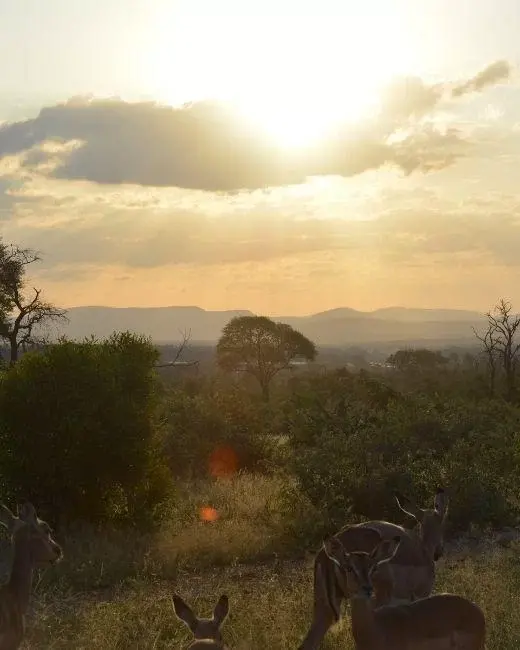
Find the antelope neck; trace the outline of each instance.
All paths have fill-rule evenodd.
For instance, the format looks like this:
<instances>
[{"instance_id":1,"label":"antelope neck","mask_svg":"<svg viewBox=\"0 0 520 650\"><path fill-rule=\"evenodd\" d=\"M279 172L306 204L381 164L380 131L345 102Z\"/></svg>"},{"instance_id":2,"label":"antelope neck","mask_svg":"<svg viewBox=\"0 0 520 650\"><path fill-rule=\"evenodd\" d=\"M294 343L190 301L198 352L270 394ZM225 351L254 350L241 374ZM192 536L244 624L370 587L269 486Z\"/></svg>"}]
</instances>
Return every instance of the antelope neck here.
<instances>
[{"instance_id":1,"label":"antelope neck","mask_svg":"<svg viewBox=\"0 0 520 650\"><path fill-rule=\"evenodd\" d=\"M374 629L374 615L369 598L361 594L356 594L351 600L351 619L352 631L356 646L361 649L365 648L372 647L374 638L376 637L376 633Z\"/></svg>"},{"instance_id":2,"label":"antelope neck","mask_svg":"<svg viewBox=\"0 0 520 650\"><path fill-rule=\"evenodd\" d=\"M32 584L34 567L29 546L29 540L23 538L15 538L14 543L14 552L13 563L10 577L8 582L8 586L18 602L22 613L26 612L28 608Z\"/></svg>"}]
</instances>

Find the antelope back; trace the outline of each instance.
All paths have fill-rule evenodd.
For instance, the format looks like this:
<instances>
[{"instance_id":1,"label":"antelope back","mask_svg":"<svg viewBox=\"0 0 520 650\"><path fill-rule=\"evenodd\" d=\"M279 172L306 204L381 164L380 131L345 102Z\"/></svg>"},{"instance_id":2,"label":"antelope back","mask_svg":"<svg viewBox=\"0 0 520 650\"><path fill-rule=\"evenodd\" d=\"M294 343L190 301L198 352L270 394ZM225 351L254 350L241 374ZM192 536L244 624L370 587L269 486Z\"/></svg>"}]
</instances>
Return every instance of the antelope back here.
<instances>
[{"instance_id":1,"label":"antelope back","mask_svg":"<svg viewBox=\"0 0 520 650\"><path fill-rule=\"evenodd\" d=\"M400 540L396 537L394 544L386 547L384 542L371 554L354 552L349 554L341 544L340 540L329 539L324 541L324 548L328 556L347 576L351 601L352 621L354 638L359 647L398 650L405 648L422 648L426 650L441 650L449 647L455 650L485 650L486 624L484 614L478 605L462 597L452 594L439 594L404 604L373 609L369 604L373 582L373 574L381 563L391 559L385 555L392 551L394 555L398 549ZM378 562L379 556L384 558Z\"/></svg>"}]
</instances>

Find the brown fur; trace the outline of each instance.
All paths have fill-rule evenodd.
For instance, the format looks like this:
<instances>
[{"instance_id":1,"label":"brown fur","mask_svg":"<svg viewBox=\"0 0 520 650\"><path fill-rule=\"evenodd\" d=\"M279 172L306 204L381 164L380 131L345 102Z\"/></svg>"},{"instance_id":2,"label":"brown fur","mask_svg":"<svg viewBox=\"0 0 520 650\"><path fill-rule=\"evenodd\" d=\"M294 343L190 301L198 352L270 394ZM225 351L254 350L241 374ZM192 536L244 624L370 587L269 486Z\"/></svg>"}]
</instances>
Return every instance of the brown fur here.
<instances>
[{"instance_id":1,"label":"brown fur","mask_svg":"<svg viewBox=\"0 0 520 650\"><path fill-rule=\"evenodd\" d=\"M33 573L35 567L56 562L62 558L62 548L53 540L50 528L47 523L39 519L33 506L29 502L18 507L18 518L5 506L0 504L0 522L11 534L14 551L13 564L8 582L0 588L0 650L16 650L21 644L25 631L25 615L28 607L32 584Z\"/></svg>"},{"instance_id":2,"label":"brown fur","mask_svg":"<svg viewBox=\"0 0 520 650\"><path fill-rule=\"evenodd\" d=\"M357 650L485 650L486 625L483 612L477 605L466 599L452 594L441 594L398 605L388 605L375 609L370 599L373 586L372 576L377 573L381 551L377 548L370 554L360 552L348 553L336 537L324 542L325 552L345 575L351 607L352 630ZM387 557L383 561L390 559L399 550L400 538L396 538L386 549Z\"/></svg>"},{"instance_id":3,"label":"brown fur","mask_svg":"<svg viewBox=\"0 0 520 650\"><path fill-rule=\"evenodd\" d=\"M193 633L194 639L185 650L227 650L223 642L220 629L229 612L229 604L228 597L223 593L214 609L213 615L212 619L198 618L190 607L179 595L174 594L172 598L174 610L176 615Z\"/></svg>"},{"instance_id":4,"label":"brown fur","mask_svg":"<svg viewBox=\"0 0 520 650\"><path fill-rule=\"evenodd\" d=\"M391 602L410 601L430 595L434 585L435 569L434 561L443 555L443 525L448 506L448 499L443 489L439 488L435 496L433 509L420 509L407 498L399 494L395 495L399 508L417 520L419 532L408 530L394 523L382 521L370 521L344 528L335 535L348 552L359 551L371 553L381 541L389 541L398 536L402 538L397 554L380 567L378 574L374 577L375 605L380 606ZM345 596L344 578L322 548L315 558L314 571L313 620L299 650L316 650L331 626L339 620L341 603Z\"/></svg>"}]
</instances>

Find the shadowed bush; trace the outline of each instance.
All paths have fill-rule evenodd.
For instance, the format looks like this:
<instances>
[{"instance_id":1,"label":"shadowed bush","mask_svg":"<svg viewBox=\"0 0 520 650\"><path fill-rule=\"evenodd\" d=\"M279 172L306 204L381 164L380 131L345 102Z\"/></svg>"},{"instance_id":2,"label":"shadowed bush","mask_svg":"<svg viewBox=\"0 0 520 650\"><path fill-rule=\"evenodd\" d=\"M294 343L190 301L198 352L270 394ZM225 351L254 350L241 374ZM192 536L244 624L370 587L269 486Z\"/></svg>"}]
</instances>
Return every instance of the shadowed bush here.
<instances>
[{"instance_id":1,"label":"shadowed bush","mask_svg":"<svg viewBox=\"0 0 520 650\"><path fill-rule=\"evenodd\" d=\"M202 477L231 474L241 469L256 470L264 468L270 457L273 441L264 427L264 407L255 402L246 392L234 386L223 389L217 385L195 394L175 389L166 394L163 410L163 414L167 435L166 446L169 464L174 475L178 477Z\"/></svg>"},{"instance_id":2,"label":"shadowed bush","mask_svg":"<svg viewBox=\"0 0 520 650\"><path fill-rule=\"evenodd\" d=\"M466 529L473 525L481 527L508 525L517 521L519 513L518 498L520 491L519 455L520 447L520 411L501 401L457 399L444 400L418 395L376 401L360 395L359 386L352 388L339 377L327 387L318 379L316 389L307 387L295 393L286 412L286 424L291 452L287 460L290 471L294 473L303 492L316 507L321 507L328 517L330 531L342 525L350 518L382 518L402 520L392 497L393 489L405 492L422 504L429 503L433 489L438 485L447 486L452 497L448 522L450 529Z\"/></svg>"},{"instance_id":3,"label":"shadowed bush","mask_svg":"<svg viewBox=\"0 0 520 650\"><path fill-rule=\"evenodd\" d=\"M92 340L83 343L63 342L48 347L41 353L27 353L3 378L0 385L0 472L7 494L14 498L31 498L46 516L67 521L81 520L95 522L111 520L145 522L153 518L155 508L167 495L169 476L162 452L162 441L155 423L156 383L153 366L158 354L147 339L121 332L100 343Z\"/></svg>"}]
</instances>

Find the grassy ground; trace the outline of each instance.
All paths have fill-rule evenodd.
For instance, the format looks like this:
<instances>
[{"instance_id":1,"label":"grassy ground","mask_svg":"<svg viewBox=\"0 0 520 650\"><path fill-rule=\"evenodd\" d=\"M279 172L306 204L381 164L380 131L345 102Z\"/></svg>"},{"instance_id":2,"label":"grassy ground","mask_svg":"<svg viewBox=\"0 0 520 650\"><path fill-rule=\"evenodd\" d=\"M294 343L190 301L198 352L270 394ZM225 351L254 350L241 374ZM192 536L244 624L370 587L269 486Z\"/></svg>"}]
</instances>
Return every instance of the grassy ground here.
<instances>
[{"instance_id":1,"label":"grassy ground","mask_svg":"<svg viewBox=\"0 0 520 650\"><path fill-rule=\"evenodd\" d=\"M310 617L312 598L312 557L294 559L276 559L275 552L286 552L288 534L294 534L294 524L283 497L289 487L281 480L244 476L229 482L186 488L179 501L183 505L172 509L162 530L157 535L146 537L130 533L78 531L62 542L67 556L61 565L42 574L36 584L25 649L47 648L84 650L179 648L186 647L191 636L174 617L170 595L176 590L191 603L200 615L209 615L220 594L224 592L230 596L231 613L224 627L224 635L231 648L257 650L295 648L304 636ZM451 591L471 598L484 609L488 623L488 650L517 650L520 646L520 549L497 548L482 554L449 554L440 562L436 591ZM324 650L353 649L348 616L330 631L323 645ZM202 523L199 517L200 507L213 506L220 517L214 523ZM292 511L292 518L313 517L313 513L301 504Z\"/></svg>"}]
</instances>

